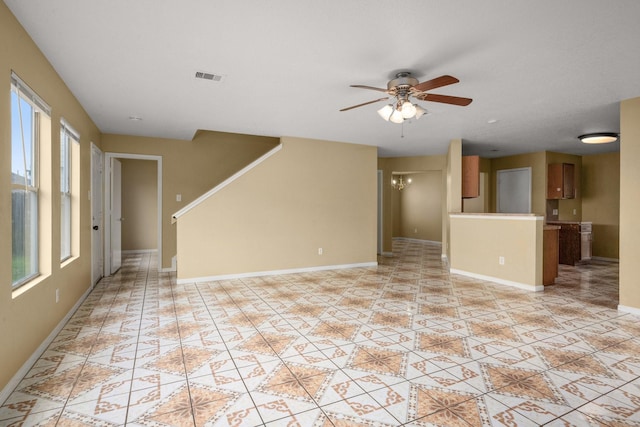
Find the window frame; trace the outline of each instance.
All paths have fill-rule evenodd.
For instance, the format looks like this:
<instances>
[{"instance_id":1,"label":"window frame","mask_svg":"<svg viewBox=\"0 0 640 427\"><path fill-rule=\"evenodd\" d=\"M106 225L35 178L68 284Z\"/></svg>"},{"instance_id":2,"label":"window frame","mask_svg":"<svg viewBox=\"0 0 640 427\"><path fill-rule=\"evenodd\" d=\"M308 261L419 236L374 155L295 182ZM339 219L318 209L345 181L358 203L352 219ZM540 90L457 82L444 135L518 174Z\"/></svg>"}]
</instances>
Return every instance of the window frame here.
<instances>
[{"instance_id":1,"label":"window frame","mask_svg":"<svg viewBox=\"0 0 640 427\"><path fill-rule=\"evenodd\" d=\"M12 221L12 291L42 275L40 253L41 242L40 217L41 213L40 198L40 178L41 166L40 162L41 118L43 114L50 118L51 114L51 109L41 98L12 71L11 76L10 95L11 101L11 148L12 152L11 163ZM25 230L25 235L29 232L28 250L24 250L24 254L29 253L29 271L24 270L26 274L20 277L14 277L15 257L14 249L16 229L14 223L15 208L13 194L17 191L25 191L25 204L32 202L29 218L22 217L21 225ZM14 143L13 135L15 115L18 114L18 124L21 139L19 143L22 149L22 159L25 170L23 182L14 182L14 159L13 155ZM24 132L24 118L22 108L23 102L29 105L31 121L30 130L30 151L29 166L32 171L27 173L26 142ZM15 94L18 108L16 113L14 109L13 98Z\"/></svg>"},{"instance_id":2,"label":"window frame","mask_svg":"<svg viewBox=\"0 0 640 427\"><path fill-rule=\"evenodd\" d=\"M80 135L70 126L66 120L61 119L60 126L60 198L60 213L61 217L60 228L60 262L62 263L73 257L73 241L75 228L73 210L74 188L73 184L76 172L74 166L74 152L77 150L75 144L80 144Z\"/></svg>"}]
</instances>

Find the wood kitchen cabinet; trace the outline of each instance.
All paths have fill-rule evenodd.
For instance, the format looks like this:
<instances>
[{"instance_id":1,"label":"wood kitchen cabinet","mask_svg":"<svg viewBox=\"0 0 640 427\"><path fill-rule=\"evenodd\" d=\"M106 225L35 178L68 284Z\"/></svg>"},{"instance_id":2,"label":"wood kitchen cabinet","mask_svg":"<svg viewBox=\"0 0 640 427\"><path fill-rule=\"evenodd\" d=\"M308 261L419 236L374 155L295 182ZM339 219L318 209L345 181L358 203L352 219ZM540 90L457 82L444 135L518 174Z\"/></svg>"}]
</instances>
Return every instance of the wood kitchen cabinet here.
<instances>
[{"instance_id":1,"label":"wood kitchen cabinet","mask_svg":"<svg viewBox=\"0 0 640 427\"><path fill-rule=\"evenodd\" d=\"M568 163L560 163L556 164L548 164L547 191L547 199L573 199L575 196L575 165Z\"/></svg>"},{"instance_id":2,"label":"wood kitchen cabinet","mask_svg":"<svg viewBox=\"0 0 640 427\"><path fill-rule=\"evenodd\" d=\"M543 230L543 285L550 285L554 283L558 275L559 253L559 226L554 226L546 225Z\"/></svg>"},{"instance_id":3,"label":"wood kitchen cabinet","mask_svg":"<svg viewBox=\"0 0 640 427\"><path fill-rule=\"evenodd\" d=\"M560 227L559 234L559 264L574 265L579 262L589 261L591 259L592 245L592 222L580 222L548 221L547 224L552 225L556 225Z\"/></svg>"},{"instance_id":4,"label":"wood kitchen cabinet","mask_svg":"<svg viewBox=\"0 0 640 427\"><path fill-rule=\"evenodd\" d=\"M475 198L480 196L480 161L479 156L462 156L462 198Z\"/></svg>"}]
</instances>

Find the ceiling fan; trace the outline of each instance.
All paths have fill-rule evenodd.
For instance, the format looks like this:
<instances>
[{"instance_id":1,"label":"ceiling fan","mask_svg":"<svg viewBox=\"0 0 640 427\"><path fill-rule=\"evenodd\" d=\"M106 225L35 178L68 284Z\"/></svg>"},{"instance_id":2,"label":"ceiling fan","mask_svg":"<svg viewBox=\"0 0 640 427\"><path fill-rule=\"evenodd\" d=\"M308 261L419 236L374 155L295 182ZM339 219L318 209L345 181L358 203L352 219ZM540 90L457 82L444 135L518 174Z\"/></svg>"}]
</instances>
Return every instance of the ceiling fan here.
<instances>
[{"instance_id":1,"label":"ceiling fan","mask_svg":"<svg viewBox=\"0 0 640 427\"><path fill-rule=\"evenodd\" d=\"M385 93L395 98L395 102L387 105L378 111L379 115L384 119L396 123L401 123L405 120L413 117L420 118L427 111L417 104L413 104L409 99L411 97L424 101L436 102L462 106L468 106L473 99L460 97L427 93L427 91L460 82L458 79L449 75L445 75L420 83L416 78L412 77L410 72L400 72L396 74L395 78L389 81L386 89L363 85L351 85L351 87L373 90ZM382 101L389 99L389 97L384 97L378 99L341 109L340 111L345 111Z\"/></svg>"}]
</instances>

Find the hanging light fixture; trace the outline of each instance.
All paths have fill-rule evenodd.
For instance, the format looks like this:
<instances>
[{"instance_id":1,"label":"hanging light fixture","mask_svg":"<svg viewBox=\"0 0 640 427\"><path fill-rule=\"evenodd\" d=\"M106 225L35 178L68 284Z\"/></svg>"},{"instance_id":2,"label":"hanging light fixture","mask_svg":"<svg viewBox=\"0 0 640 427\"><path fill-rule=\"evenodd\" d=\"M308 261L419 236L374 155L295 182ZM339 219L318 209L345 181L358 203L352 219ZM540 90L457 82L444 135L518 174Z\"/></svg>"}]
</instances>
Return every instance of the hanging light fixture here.
<instances>
[{"instance_id":1,"label":"hanging light fixture","mask_svg":"<svg viewBox=\"0 0 640 427\"><path fill-rule=\"evenodd\" d=\"M582 135L578 137L583 143L590 144L599 144L615 142L619 136L617 133L603 132L598 133L593 133Z\"/></svg>"},{"instance_id":2,"label":"hanging light fixture","mask_svg":"<svg viewBox=\"0 0 640 427\"><path fill-rule=\"evenodd\" d=\"M412 181L411 178L407 178L405 182L402 175L398 175L400 176L398 178L394 177L392 179L392 186L394 189L398 189L400 191L407 187L407 186L411 184Z\"/></svg>"}]
</instances>

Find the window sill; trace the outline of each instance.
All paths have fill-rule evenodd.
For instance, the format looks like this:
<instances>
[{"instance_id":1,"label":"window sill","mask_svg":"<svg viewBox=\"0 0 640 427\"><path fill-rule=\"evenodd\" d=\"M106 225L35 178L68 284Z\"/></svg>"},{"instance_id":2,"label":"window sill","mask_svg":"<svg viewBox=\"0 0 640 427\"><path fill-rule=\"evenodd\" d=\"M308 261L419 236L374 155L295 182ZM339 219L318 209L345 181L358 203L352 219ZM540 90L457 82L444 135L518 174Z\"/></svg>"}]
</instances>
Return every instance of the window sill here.
<instances>
[{"instance_id":1,"label":"window sill","mask_svg":"<svg viewBox=\"0 0 640 427\"><path fill-rule=\"evenodd\" d=\"M71 256L71 257L64 259L66 260L61 261L60 268L62 269L66 267L66 266L70 264L74 261L80 257L77 256Z\"/></svg>"},{"instance_id":2,"label":"window sill","mask_svg":"<svg viewBox=\"0 0 640 427\"><path fill-rule=\"evenodd\" d=\"M43 275L41 274L30 281L22 285L17 288L12 290L12 299L16 299L36 286L49 277L51 275Z\"/></svg>"}]
</instances>

